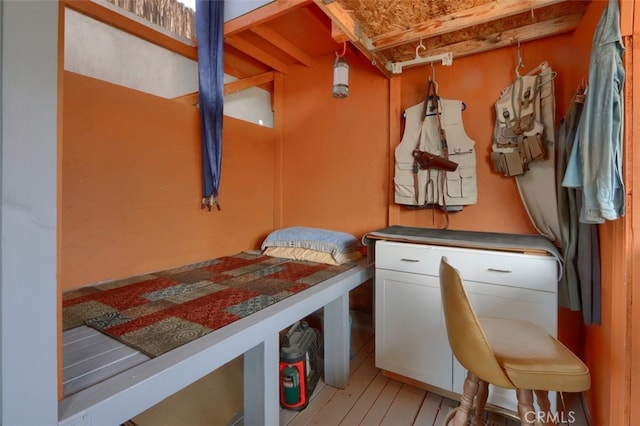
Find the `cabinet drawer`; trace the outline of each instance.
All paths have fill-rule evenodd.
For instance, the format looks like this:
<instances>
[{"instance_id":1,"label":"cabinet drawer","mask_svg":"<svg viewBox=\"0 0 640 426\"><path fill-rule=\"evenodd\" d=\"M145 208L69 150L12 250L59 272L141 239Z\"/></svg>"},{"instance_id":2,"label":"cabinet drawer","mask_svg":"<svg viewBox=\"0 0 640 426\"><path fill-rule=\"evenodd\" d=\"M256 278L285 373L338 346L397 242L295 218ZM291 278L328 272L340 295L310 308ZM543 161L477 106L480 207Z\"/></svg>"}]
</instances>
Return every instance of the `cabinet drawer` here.
<instances>
[{"instance_id":1,"label":"cabinet drawer","mask_svg":"<svg viewBox=\"0 0 640 426\"><path fill-rule=\"evenodd\" d=\"M485 250L383 241L377 241L376 246L376 268L436 276L439 276L439 267L442 256L446 256L450 264L459 270L465 281L475 281L542 291L557 292L558 273L557 268L557 260L553 256L503 251Z\"/></svg>"},{"instance_id":2,"label":"cabinet drawer","mask_svg":"<svg viewBox=\"0 0 640 426\"><path fill-rule=\"evenodd\" d=\"M402 243L382 241L377 241L375 252L376 257L375 262L377 268L413 273L432 275L438 276L441 255L438 255L440 248L428 245Z\"/></svg>"}]
</instances>

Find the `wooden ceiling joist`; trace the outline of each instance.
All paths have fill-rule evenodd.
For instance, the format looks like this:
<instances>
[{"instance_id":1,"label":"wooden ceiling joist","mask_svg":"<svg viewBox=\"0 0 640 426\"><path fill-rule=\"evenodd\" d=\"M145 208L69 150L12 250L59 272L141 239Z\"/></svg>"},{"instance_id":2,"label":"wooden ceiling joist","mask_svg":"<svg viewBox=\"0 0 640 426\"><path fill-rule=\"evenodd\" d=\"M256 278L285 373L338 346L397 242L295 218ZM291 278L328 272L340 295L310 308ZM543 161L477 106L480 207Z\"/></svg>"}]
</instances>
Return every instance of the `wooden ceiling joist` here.
<instances>
[{"instance_id":1,"label":"wooden ceiling joist","mask_svg":"<svg viewBox=\"0 0 640 426\"><path fill-rule=\"evenodd\" d=\"M274 72L270 71L250 77L249 77L225 84L224 87L224 94L227 95L233 93L252 87L259 86L266 83L270 82L274 80Z\"/></svg>"},{"instance_id":2,"label":"wooden ceiling joist","mask_svg":"<svg viewBox=\"0 0 640 426\"><path fill-rule=\"evenodd\" d=\"M239 77L258 74L270 69L285 74L294 62L310 66L316 57L330 54L341 47L335 44L348 41L357 51L361 53L386 77L393 78L393 64L414 62L420 46L424 47L420 56L431 58L445 54L449 57L461 57L515 44L534 40L575 30L593 0L415 0L276 0L225 25L225 41L231 54L225 62L226 68L236 55L243 64L234 75ZM427 63L421 60L410 66Z\"/></svg>"},{"instance_id":3,"label":"wooden ceiling joist","mask_svg":"<svg viewBox=\"0 0 640 426\"><path fill-rule=\"evenodd\" d=\"M519 41L524 42L540 39L542 34L549 36L561 34L575 30L582 18L581 14L573 14L534 24L477 38L431 50L429 55L435 55L452 52L454 58L480 53L503 47L514 45Z\"/></svg>"},{"instance_id":4,"label":"wooden ceiling joist","mask_svg":"<svg viewBox=\"0 0 640 426\"><path fill-rule=\"evenodd\" d=\"M314 60L307 54L285 38L264 25L260 25L252 28L249 30L261 37L304 65L310 67Z\"/></svg>"},{"instance_id":5,"label":"wooden ceiling joist","mask_svg":"<svg viewBox=\"0 0 640 426\"><path fill-rule=\"evenodd\" d=\"M404 44L418 41L424 38L432 37L450 32L457 31L492 21L502 19L525 12L535 13L534 10L561 2L563 0L538 0L524 3L518 0L496 0L489 3L447 15L436 17L430 20L407 29L400 29L377 36L372 36L371 41L375 50L387 49Z\"/></svg>"},{"instance_id":6,"label":"wooden ceiling joist","mask_svg":"<svg viewBox=\"0 0 640 426\"><path fill-rule=\"evenodd\" d=\"M332 22L331 29L331 35L334 40L339 43L343 43L344 42L349 41L347 37L344 33L335 23L336 22Z\"/></svg>"},{"instance_id":7,"label":"wooden ceiling joist","mask_svg":"<svg viewBox=\"0 0 640 426\"><path fill-rule=\"evenodd\" d=\"M245 54L255 59L284 74L288 74L288 65L280 60L275 58L253 44L245 40L239 36L235 36L231 37L225 38L225 43L229 44Z\"/></svg>"},{"instance_id":8,"label":"wooden ceiling joist","mask_svg":"<svg viewBox=\"0 0 640 426\"><path fill-rule=\"evenodd\" d=\"M194 92L188 94L173 98L172 100L175 101L188 104L192 106L197 106L199 101L199 92Z\"/></svg>"},{"instance_id":9,"label":"wooden ceiling joist","mask_svg":"<svg viewBox=\"0 0 640 426\"><path fill-rule=\"evenodd\" d=\"M274 80L274 72L270 71L261 74L224 84L224 95L228 95L248 88L258 86L270 82ZM199 101L199 92L194 92L189 94L174 98L172 99L175 101L186 103L190 105L197 106Z\"/></svg>"},{"instance_id":10,"label":"wooden ceiling joist","mask_svg":"<svg viewBox=\"0 0 640 426\"><path fill-rule=\"evenodd\" d=\"M225 37L235 35L254 26L260 25L299 8L312 4L312 0L276 0L251 12L229 21L225 23L223 31Z\"/></svg>"}]
</instances>

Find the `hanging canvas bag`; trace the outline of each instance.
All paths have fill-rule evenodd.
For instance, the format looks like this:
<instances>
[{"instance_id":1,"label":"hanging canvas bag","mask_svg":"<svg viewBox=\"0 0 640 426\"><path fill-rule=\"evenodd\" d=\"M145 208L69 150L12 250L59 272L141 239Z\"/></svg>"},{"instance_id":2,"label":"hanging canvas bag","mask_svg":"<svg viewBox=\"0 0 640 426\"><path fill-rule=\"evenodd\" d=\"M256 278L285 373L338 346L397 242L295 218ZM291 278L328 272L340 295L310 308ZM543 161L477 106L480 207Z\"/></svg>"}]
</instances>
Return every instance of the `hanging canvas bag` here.
<instances>
[{"instance_id":1,"label":"hanging canvas bag","mask_svg":"<svg viewBox=\"0 0 640 426\"><path fill-rule=\"evenodd\" d=\"M539 106L539 99L540 77L536 75L518 76L518 77L512 86L504 90L495 105L496 117L491 157L494 170L508 176L515 176L524 174L528 169L531 162L545 158L546 152L544 135L544 126L536 118L536 102Z\"/></svg>"}]
</instances>

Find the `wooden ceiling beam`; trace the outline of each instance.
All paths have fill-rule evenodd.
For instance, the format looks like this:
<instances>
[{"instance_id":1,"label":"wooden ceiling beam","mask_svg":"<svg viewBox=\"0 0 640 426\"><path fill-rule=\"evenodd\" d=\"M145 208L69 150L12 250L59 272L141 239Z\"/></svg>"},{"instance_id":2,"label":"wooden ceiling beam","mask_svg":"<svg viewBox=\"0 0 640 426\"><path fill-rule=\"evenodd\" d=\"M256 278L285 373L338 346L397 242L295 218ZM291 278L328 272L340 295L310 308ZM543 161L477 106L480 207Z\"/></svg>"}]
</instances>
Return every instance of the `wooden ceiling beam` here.
<instances>
[{"instance_id":1,"label":"wooden ceiling beam","mask_svg":"<svg viewBox=\"0 0 640 426\"><path fill-rule=\"evenodd\" d=\"M434 49L430 49L429 55L437 55L452 52L454 58L476 54L492 50L503 47L507 47L515 44L519 41L526 42L573 31L577 28L583 16L582 14L572 14L529 25L516 29L504 31L449 45ZM522 52L526 55L526 49Z\"/></svg>"},{"instance_id":2,"label":"wooden ceiling beam","mask_svg":"<svg viewBox=\"0 0 640 426\"><path fill-rule=\"evenodd\" d=\"M269 71L264 73L227 83L224 86L224 94L227 95L233 93L252 87L259 86L266 83L270 82L274 80L274 71Z\"/></svg>"},{"instance_id":3,"label":"wooden ceiling beam","mask_svg":"<svg viewBox=\"0 0 640 426\"><path fill-rule=\"evenodd\" d=\"M309 67L313 64L313 60L310 55L309 55L282 36L273 30L264 25L253 27L249 29L251 31L261 37L304 65Z\"/></svg>"},{"instance_id":4,"label":"wooden ceiling beam","mask_svg":"<svg viewBox=\"0 0 640 426\"><path fill-rule=\"evenodd\" d=\"M246 40L238 36L231 37L225 37L225 43L229 44L245 54L270 67L275 70L284 74L288 74L288 65L285 63L275 58Z\"/></svg>"},{"instance_id":5,"label":"wooden ceiling beam","mask_svg":"<svg viewBox=\"0 0 640 426\"><path fill-rule=\"evenodd\" d=\"M225 23L223 31L225 37L232 36L237 34L252 27L263 24L271 20L288 13L294 10L311 4L313 0L276 0L255 10L229 21Z\"/></svg>"},{"instance_id":6,"label":"wooden ceiling beam","mask_svg":"<svg viewBox=\"0 0 640 426\"><path fill-rule=\"evenodd\" d=\"M495 0L492 2L476 7L453 13L449 15L438 17L410 28L392 31L370 38L374 50L382 50L440 35L450 32L456 31L530 11L534 14L534 10L562 2L567 0L538 0L534 1L512 0Z\"/></svg>"},{"instance_id":7,"label":"wooden ceiling beam","mask_svg":"<svg viewBox=\"0 0 640 426\"><path fill-rule=\"evenodd\" d=\"M332 39L336 41L338 43L342 43L348 41L349 41L347 37L343 31L333 22L331 24L331 33Z\"/></svg>"},{"instance_id":8,"label":"wooden ceiling beam","mask_svg":"<svg viewBox=\"0 0 640 426\"><path fill-rule=\"evenodd\" d=\"M258 86L270 82L274 80L274 71L270 71L261 74L224 84L224 95L228 95L248 88ZM195 92L173 98L174 101L185 103L193 106L197 106L199 102L199 92Z\"/></svg>"},{"instance_id":9,"label":"wooden ceiling beam","mask_svg":"<svg viewBox=\"0 0 640 426\"><path fill-rule=\"evenodd\" d=\"M307 19L311 21L315 21L315 24L320 28L324 28L326 25L326 21L323 19L327 17L323 12L314 7L306 7L301 10L301 14Z\"/></svg>"},{"instance_id":10,"label":"wooden ceiling beam","mask_svg":"<svg viewBox=\"0 0 640 426\"><path fill-rule=\"evenodd\" d=\"M346 36L349 41L375 65L386 77L391 77L391 71L385 67L389 60L379 52L373 51L373 45L370 38L366 35L361 27L352 17L337 1L331 0L312 0L339 28Z\"/></svg>"},{"instance_id":11,"label":"wooden ceiling beam","mask_svg":"<svg viewBox=\"0 0 640 426\"><path fill-rule=\"evenodd\" d=\"M174 101L180 102L181 103L185 103L192 106L198 106L199 100L199 92L194 92L188 94L173 98L171 99Z\"/></svg>"},{"instance_id":12,"label":"wooden ceiling beam","mask_svg":"<svg viewBox=\"0 0 640 426\"><path fill-rule=\"evenodd\" d=\"M268 66L241 52L226 43L224 46L224 73L237 78L244 78L259 74L271 70Z\"/></svg>"}]
</instances>

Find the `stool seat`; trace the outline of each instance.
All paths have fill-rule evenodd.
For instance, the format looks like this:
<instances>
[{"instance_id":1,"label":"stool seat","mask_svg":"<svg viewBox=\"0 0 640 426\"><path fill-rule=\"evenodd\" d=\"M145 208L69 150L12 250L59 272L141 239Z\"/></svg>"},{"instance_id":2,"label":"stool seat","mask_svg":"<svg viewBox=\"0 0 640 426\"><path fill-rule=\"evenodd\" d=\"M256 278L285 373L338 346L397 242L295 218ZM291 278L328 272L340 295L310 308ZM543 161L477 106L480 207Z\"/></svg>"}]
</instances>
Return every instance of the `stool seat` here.
<instances>
[{"instance_id":1,"label":"stool seat","mask_svg":"<svg viewBox=\"0 0 640 426\"><path fill-rule=\"evenodd\" d=\"M581 392L587 390L590 386L590 375L589 370L585 364L563 344L551 336L541 327L526 321L496 318L480 317L480 323L498 362L515 388L538 390L550 390L564 392Z\"/></svg>"}]
</instances>

